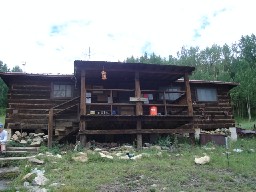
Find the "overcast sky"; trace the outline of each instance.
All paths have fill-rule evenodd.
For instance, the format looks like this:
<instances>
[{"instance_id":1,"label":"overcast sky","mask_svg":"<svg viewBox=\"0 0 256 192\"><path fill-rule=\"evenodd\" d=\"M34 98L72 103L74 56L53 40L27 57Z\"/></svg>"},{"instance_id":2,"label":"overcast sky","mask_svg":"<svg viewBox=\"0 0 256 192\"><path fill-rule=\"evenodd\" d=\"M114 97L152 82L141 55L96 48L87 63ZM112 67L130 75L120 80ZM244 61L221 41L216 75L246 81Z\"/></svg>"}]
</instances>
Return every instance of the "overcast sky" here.
<instances>
[{"instance_id":1,"label":"overcast sky","mask_svg":"<svg viewBox=\"0 0 256 192\"><path fill-rule=\"evenodd\" d=\"M162 57L175 56L182 46L198 46L202 49L213 44L223 45L225 43L230 44L239 40L242 35L250 35L256 32L255 20L256 16L255 5L256 1L251 0L133 0L39 0L0 0L0 59L11 68L17 64L29 73L54 73L69 74L73 73L73 60L89 60L122 61L131 56L140 56L145 52L150 53L154 52ZM26 62L25 67L21 64ZM89 56L89 46L90 48L90 59Z\"/></svg>"}]
</instances>

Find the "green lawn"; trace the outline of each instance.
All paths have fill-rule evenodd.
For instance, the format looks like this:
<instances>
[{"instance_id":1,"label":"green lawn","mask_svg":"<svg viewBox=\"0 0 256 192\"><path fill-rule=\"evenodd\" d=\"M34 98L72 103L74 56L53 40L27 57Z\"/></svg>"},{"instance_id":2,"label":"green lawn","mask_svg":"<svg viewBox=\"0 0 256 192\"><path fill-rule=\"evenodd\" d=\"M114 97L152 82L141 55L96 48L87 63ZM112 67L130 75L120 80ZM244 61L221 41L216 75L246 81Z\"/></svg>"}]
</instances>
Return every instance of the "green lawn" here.
<instances>
[{"instance_id":1,"label":"green lawn","mask_svg":"<svg viewBox=\"0 0 256 192\"><path fill-rule=\"evenodd\" d=\"M74 161L72 157L79 154L71 149L62 154L62 158L48 157L44 155L37 158L44 160L45 165L37 165L24 161L18 164L21 171L19 176L12 183L13 186L18 187L23 185L22 177L34 169L45 170L45 175L49 180L48 184L44 187L53 191L146 191L158 192L163 191L256 191L256 166L255 162L256 156L256 139L240 139L236 142L230 144L229 153L229 161L228 161L225 148L216 146L210 150L197 145L193 146L181 143L174 151L153 150L131 151L136 154L146 153L148 155L139 160L121 160L114 156L114 159L106 159L99 156L98 152L90 151L85 151L88 157L88 161L83 163ZM202 156L206 153L211 157L210 164L200 165L196 165L194 162L195 155ZM53 183L64 184L56 188L52 188L48 186ZM232 151L237 148L242 149L241 153ZM206 147L214 147L210 145Z\"/></svg>"},{"instance_id":2,"label":"green lawn","mask_svg":"<svg viewBox=\"0 0 256 192\"><path fill-rule=\"evenodd\" d=\"M256 126L256 119L254 119L250 121L247 120L249 119L236 119L236 126L239 127L246 129L254 129L254 126Z\"/></svg>"},{"instance_id":3,"label":"green lawn","mask_svg":"<svg viewBox=\"0 0 256 192\"><path fill-rule=\"evenodd\" d=\"M0 116L0 122L4 124L5 122L5 116Z\"/></svg>"}]
</instances>

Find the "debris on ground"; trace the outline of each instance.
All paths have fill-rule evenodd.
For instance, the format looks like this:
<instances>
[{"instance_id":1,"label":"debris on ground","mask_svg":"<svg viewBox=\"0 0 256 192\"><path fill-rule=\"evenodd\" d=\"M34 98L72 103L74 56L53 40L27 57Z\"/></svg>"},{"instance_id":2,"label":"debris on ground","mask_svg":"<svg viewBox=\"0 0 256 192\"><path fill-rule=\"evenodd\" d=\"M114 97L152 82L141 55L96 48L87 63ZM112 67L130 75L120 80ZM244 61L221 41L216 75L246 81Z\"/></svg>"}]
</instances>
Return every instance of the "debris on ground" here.
<instances>
[{"instance_id":1,"label":"debris on ground","mask_svg":"<svg viewBox=\"0 0 256 192\"><path fill-rule=\"evenodd\" d=\"M242 149L233 149L234 152L238 152L239 153L243 151Z\"/></svg>"}]
</instances>

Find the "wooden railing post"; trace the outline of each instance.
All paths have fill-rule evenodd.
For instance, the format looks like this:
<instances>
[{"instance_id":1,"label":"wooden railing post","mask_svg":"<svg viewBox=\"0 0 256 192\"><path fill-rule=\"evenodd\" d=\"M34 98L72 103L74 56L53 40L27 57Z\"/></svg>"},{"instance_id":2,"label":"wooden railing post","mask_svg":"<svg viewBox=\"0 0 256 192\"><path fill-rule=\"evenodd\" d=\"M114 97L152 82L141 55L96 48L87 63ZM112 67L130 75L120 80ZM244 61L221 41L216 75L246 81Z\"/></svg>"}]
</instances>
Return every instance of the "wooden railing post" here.
<instances>
[{"instance_id":1,"label":"wooden railing post","mask_svg":"<svg viewBox=\"0 0 256 192\"><path fill-rule=\"evenodd\" d=\"M52 107L49 111L48 126L48 148L51 148L52 147L53 135L53 109Z\"/></svg>"}]
</instances>

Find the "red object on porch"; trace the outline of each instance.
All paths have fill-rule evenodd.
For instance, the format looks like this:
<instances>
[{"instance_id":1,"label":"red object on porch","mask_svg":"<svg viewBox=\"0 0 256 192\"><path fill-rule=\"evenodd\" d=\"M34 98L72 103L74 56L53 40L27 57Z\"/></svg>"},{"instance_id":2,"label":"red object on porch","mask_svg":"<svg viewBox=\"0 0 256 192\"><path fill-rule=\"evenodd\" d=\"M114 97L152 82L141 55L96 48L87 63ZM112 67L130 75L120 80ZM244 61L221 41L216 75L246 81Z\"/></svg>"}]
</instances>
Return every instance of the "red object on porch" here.
<instances>
[{"instance_id":1,"label":"red object on porch","mask_svg":"<svg viewBox=\"0 0 256 192\"><path fill-rule=\"evenodd\" d=\"M157 115L157 107L155 106L151 106L150 109L150 115L154 116Z\"/></svg>"}]
</instances>

